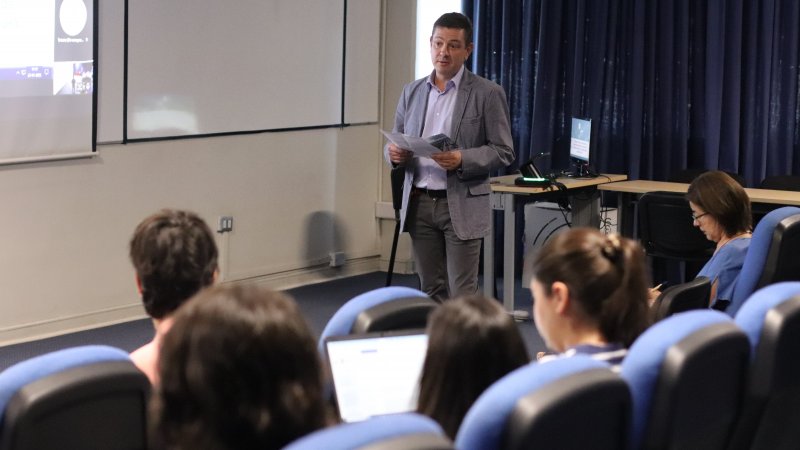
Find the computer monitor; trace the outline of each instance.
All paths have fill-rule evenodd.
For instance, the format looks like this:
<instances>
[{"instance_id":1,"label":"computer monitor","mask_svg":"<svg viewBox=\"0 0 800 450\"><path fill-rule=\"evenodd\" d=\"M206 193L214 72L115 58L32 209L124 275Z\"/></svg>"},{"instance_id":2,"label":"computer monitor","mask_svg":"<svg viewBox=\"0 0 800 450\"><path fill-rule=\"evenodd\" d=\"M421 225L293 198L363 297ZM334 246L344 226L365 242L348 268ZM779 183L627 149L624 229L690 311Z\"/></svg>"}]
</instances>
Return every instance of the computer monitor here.
<instances>
[{"instance_id":1,"label":"computer monitor","mask_svg":"<svg viewBox=\"0 0 800 450\"><path fill-rule=\"evenodd\" d=\"M378 415L412 411L416 409L419 390L419 381L425 356L427 351L427 336L423 330L413 330L342 336L328 338L325 343L337 408L341 419L345 422L360 421Z\"/></svg>"},{"instance_id":2,"label":"computer monitor","mask_svg":"<svg viewBox=\"0 0 800 450\"><path fill-rule=\"evenodd\" d=\"M585 176L591 176L591 171L589 168L590 161L591 139L592 134L591 119L584 119L573 117L571 125L570 154L570 161L575 167L574 176L584 177Z\"/></svg>"}]
</instances>

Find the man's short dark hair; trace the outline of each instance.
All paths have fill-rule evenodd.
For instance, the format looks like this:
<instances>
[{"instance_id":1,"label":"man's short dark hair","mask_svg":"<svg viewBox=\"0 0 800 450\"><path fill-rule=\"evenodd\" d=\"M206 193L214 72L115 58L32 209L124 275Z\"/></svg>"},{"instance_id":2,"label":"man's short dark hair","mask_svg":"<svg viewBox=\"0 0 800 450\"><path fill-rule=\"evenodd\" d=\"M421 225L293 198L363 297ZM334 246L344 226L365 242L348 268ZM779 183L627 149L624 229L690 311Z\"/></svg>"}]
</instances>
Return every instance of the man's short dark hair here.
<instances>
[{"instance_id":1,"label":"man's short dark hair","mask_svg":"<svg viewBox=\"0 0 800 450\"><path fill-rule=\"evenodd\" d=\"M465 45L469 46L472 42L473 29L471 21L468 17L460 13L453 12L451 13L446 13L439 17L434 24L432 30L432 36L438 26L439 28L464 29Z\"/></svg>"},{"instance_id":2,"label":"man's short dark hair","mask_svg":"<svg viewBox=\"0 0 800 450\"><path fill-rule=\"evenodd\" d=\"M217 266L218 253L212 232L204 221L194 213L180 210L164 209L144 219L137 227L130 242L130 257L142 289L142 299L146 312L155 319L161 319L170 314L202 288L212 284Z\"/></svg>"}]
</instances>

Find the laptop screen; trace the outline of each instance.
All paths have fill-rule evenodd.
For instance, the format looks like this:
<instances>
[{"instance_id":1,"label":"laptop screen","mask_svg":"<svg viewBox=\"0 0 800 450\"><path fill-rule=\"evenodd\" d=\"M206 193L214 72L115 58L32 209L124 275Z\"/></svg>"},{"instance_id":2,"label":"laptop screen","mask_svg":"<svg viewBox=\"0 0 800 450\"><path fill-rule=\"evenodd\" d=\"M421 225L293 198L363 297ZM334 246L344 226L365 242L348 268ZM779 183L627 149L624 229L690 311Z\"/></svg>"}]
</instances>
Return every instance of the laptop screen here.
<instances>
[{"instance_id":1,"label":"laptop screen","mask_svg":"<svg viewBox=\"0 0 800 450\"><path fill-rule=\"evenodd\" d=\"M359 421L378 415L411 411L416 409L421 371L427 349L427 336L422 329L416 331L376 333L332 337L326 340L327 356L333 382L336 401L341 419L345 422Z\"/></svg>"}]
</instances>

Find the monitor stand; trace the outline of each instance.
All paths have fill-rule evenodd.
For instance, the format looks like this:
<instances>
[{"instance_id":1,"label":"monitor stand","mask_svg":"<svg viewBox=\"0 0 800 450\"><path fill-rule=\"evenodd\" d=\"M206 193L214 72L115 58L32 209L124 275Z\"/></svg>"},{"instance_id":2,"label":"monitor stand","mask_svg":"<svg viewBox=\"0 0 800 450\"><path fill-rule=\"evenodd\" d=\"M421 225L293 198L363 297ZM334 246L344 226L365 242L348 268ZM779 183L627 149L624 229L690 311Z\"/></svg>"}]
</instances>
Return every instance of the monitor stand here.
<instances>
[{"instance_id":1,"label":"monitor stand","mask_svg":"<svg viewBox=\"0 0 800 450\"><path fill-rule=\"evenodd\" d=\"M573 162L573 170L570 172L564 174L564 176L572 178L594 178L598 175L593 171L591 169L588 163L580 162Z\"/></svg>"}]
</instances>

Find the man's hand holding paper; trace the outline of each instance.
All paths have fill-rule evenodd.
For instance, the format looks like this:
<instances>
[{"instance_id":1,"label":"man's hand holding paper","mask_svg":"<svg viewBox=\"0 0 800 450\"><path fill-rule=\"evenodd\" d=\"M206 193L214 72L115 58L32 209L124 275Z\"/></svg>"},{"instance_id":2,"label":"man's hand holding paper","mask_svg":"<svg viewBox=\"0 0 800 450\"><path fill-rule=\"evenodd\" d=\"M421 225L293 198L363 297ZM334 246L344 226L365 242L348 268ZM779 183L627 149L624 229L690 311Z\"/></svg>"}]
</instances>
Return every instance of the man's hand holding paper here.
<instances>
[{"instance_id":1,"label":"man's hand holding paper","mask_svg":"<svg viewBox=\"0 0 800 450\"><path fill-rule=\"evenodd\" d=\"M413 152L414 156L430 157L432 155L441 151L440 149L431 144L424 138L395 132L391 133L381 130L384 135L391 143L389 147L390 157L391 159L392 149L392 143L397 149L401 149Z\"/></svg>"}]
</instances>

